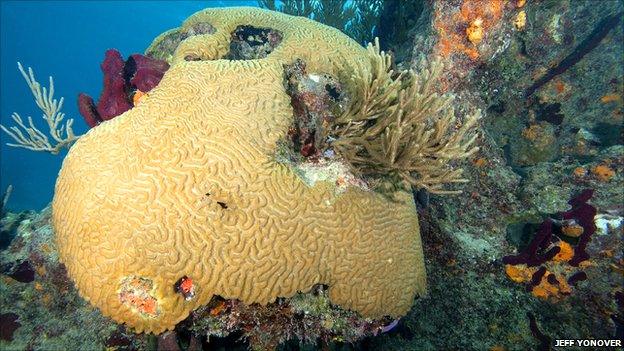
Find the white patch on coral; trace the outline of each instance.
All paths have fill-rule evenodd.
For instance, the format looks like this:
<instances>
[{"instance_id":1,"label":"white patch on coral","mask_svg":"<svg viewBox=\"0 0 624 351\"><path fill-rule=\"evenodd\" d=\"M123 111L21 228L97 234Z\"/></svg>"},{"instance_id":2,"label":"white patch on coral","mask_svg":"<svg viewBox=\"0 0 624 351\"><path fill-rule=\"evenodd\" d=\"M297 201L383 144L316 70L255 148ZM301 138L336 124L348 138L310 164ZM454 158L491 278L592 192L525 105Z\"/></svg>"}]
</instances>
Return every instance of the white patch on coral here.
<instances>
[{"instance_id":1,"label":"white patch on coral","mask_svg":"<svg viewBox=\"0 0 624 351\"><path fill-rule=\"evenodd\" d=\"M351 173L347 165L341 162L333 160L320 159L318 162L308 162L296 165L295 168L302 179L308 186L312 187L318 182L328 182L334 184L336 188L336 193L342 193L350 186L354 186L364 190L370 190L365 181L356 176Z\"/></svg>"},{"instance_id":2,"label":"white patch on coral","mask_svg":"<svg viewBox=\"0 0 624 351\"><path fill-rule=\"evenodd\" d=\"M607 235L611 233L616 232L624 223L624 217L608 215L609 214L600 214L595 216L594 222L597 228L597 235Z\"/></svg>"},{"instance_id":3,"label":"white patch on coral","mask_svg":"<svg viewBox=\"0 0 624 351\"><path fill-rule=\"evenodd\" d=\"M317 83L320 81L320 76L314 74L310 74L309 73L308 78Z\"/></svg>"},{"instance_id":4,"label":"white patch on coral","mask_svg":"<svg viewBox=\"0 0 624 351\"><path fill-rule=\"evenodd\" d=\"M551 19L548 25L548 31L551 37L557 44L561 44L562 40L562 35L560 31L561 25L561 15L559 14L555 14Z\"/></svg>"}]
</instances>

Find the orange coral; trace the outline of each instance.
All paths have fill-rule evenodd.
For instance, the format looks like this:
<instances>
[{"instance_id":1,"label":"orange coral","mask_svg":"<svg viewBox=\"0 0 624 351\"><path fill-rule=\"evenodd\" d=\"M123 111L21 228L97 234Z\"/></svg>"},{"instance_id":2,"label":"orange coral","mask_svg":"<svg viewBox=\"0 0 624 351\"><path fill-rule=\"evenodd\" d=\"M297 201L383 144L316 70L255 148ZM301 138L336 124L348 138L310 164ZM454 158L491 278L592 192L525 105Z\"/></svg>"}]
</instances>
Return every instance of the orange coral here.
<instances>
[{"instance_id":1,"label":"orange coral","mask_svg":"<svg viewBox=\"0 0 624 351\"><path fill-rule=\"evenodd\" d=\"M526 139L531 141L535 141L542 133L541 134L540 126L537 124L533 124L523 130L522 132L522 136Z\"/></svg>"},{"instance_id":2,"label":"orange coral","mask_svg":"<svg viewBox=\"0 0 624 351\"><path fill-rule=\"evenodd\" d=\"M517 283L521 283L526 282L531 280L531 276L538 270L532 267L528 267L524 264L517 265L513 265L507 264L505 267L505 271L508 277L513 281Z\"/></svg>"},{"instance_id":3,"label":"orange coral","mask_svg":"<svg viewBox=\"0 0 624 351\"><path fill-rule=\"evenodd\" d=\"M175 290L183 296L187 301L192 299L195 295L195 287L192 279L188 277L186 275L184 276L178 280L174 286Z\"/></svg>"},{"instance_id":4,"label":"orange coral","mask_svg":"<svg viewBox=\"0 0 624 351\"><path fill-rule=\"evenodd\" d=\"M514 21L514 25L518 30L522 30L525 28L526 24L526 12L523 10L517 14L515 19Z\"/></svg>"},{"instance_id":5,"label":"orange coral","mask_svg":"<svg viewBox=\"0 0 624 351\"><path fill-rule=\"evenodd\" d=\"M574 250L572 246L566 242L562 241L557 245L561 248L560 249L559 253L557 253L553 259L553 261L560 262L566 262L572 258L574 254ZM582 232L582 228L581 226L581 230Z\"/></svg>"},{"instance_id":6,"label":"orange coral","mask_svg":"<svg viewBox=\"0 0 624 351\"><path fill-rule=\"evenodd\" d=\"M437 11L435 15L434 26L437 30L439 34L439 41L437 47L438 52L444 57L448 57L452 54L459 53L463 53L473 60L479 59L479 50L471 46L478 45L486 37L487 31L495 26L499 22L502 17L505 4L504 0L463 0L458 12L452 13L442 10Z\"/></svg>"},{"instance_id":7,"label":"orange coral","mask_svg":"<svg viewBox=\"0 0 624 351\"><path fill-rule=\"evenodd\" d=\"M136 90L133 96L133 105L136 106L139 104L143 97L145 97L147 94L139 90Z\"/></svg>"},{"instance_id":8,"label":"orange coral","mask_svg":"<svg viewBox=\"0 0 624 351\"><path fill-rule=\"evenodd\" d=\"M481 157L482 158L475 159L473 162L476 167L480 167L479 168L484 166L487 165L488 162L487 161L485 158Z\"/></svg>"},{"instance_id":9,"label":"orange coral","mask_svg":"<svg viewBox=\"0 0 624 351\"><path fill-rule=\"evenodd\" d=\"M220 314L226 309L227 305L225 302L226 301L219 301L219 302L215 307L210 310L210 315L212 316L216 316Z\"/></svg>"},{"instance_id":10,"label":"orange coral","mask_svg":"<svg viewBox=\"0 0 624 351\"><path fill-rule=\"evenodd\" d=\"M600 100L603 103L617 102L621 100L622 99L620 95L621 94L608 94L603 96L602 96Z\"/></svg>"},{"instance_id":11,"label":"orange coral","mask_svg":"<svg viewBox=\"0 0 624 351\"><path fill-rule=\"evenodd\" d=\"M578 177L582 177L586 175L587 174L587 170L585 168L581 167L576 167L573 172L574 176Z\"/></svg>"},{"instance_id":12,"label":"orange coral","mask_svg":"<svg viewBox=\"0 0 624 351\"><path fill-rule=\"evenodd\" d=\"M476 45L480 43L482 41L484 33L483 28L483 20L480 18L476 18L476 19L472 21L470 25L466 30L466 34L470 42Z\"/></svg>"},{"instance_id":13,"label":"orange coral","mask_svg":"<svg viewBox=\"0 0 624 351\"><path fill-rule=\"evenodd\" d=\"M511 280L517 283L526 283L533 296L542 299L550 299L557 301L563 298L567 295L571 294L572 289L565 277L575 273L576 269L566 263L574 257L574 247L570 244L564 241L560 241L555 245L561 249L551 260L538 267L530 267L525 264L521 264L513 265L509 264L505 265L505 273ZM591 261L584 261L578 267L583 270ZM552 244L548 249L553 248Z\"/></svg>"},{"instance_id":14,"label":"orange coral","mask_svg":"<svg viewBox=\"0 0 624 351\"><path fill-rule=\"evenodd\" d=\"M550 272L547 269L537 286L532 287L531 292L533 296L544 299L551 298L559 298L566 294L571 293L571 290L564 277ZM505 272L511 280L517 283L521 283L530 282L534 273L538 270L536 267L529 267L524 264L518 265L505 265ZM553 275L556 280L556 283L550 283L548 277L549 275ZM567 256L567 249L563 249L560 253L565 251Z\"/></svg>"},{"instance_id":15,"label":"orange coral","mask_svg":"<svg viewBox=\"0 0 624 351\"><path fill-rule=\"evenodd\" d=\"M157 316L157 300L149 294L154 285L148 280L143 278L133 277L128 277L122 283L122 288L119 294L119 298L121 302L135 309L141 313L148 316Z\"/></svg>"},{"instance_id":16,"label":"orange coral","mask_svg":"<svg viewBox=\"0 0 624 351\"><path fill-rule=\"evenodd\" d=\"M555 275L556 280L557 278L557 283L553 284L550 283L546 277L553 273L550 273L547 271L543 278L537 286L533 287L532 294L536 297L544 299L551 298L559 298L563 296L571 293L571 288L562 276Z\"/></svg>"},{"instance_id":17,"label":"orange coral","mask_svg":"<svg viewBox=\"0 0 624 351\"><path fill-rule=\"evenodd\" d=\"M556 80L554 83L554 86L557 93L559 94L563 93L566 89L566 86L564 82L560 80Z\"/></svg>"},{"instance_id":18,"label":"orange coral","mask_svg":"<svg viewBox=\"0 0 624 351\"><path fill-rule=\"evenodd\" d=\"M193 284L192 279L188 278L189 279L185 279L180 286L181 289L185 292L190 292L193 288Z\"/></svg>"},{"instance_id":19,"label":"orange coral","mask_svg":"<svg viewBox=\"0 0 624 351\"><path fill-rule=\"evenodd\" d=\"M610 180L615 174L615 171L608 166L604 164L601 164L596 166L592 168L592 173L601 181L606 182Z\"/></svg>"},{"instance_id":20,"label":"orange coral","mask_svg":"<svg viewBox=\"0 0 624 351\"><path fill-rule=\"evenodd\" d=\"M144 314L155 316L156 314L156 301L152 296L145 297L129 292L124 293L120 294L120 301L133 307L140 312Z\"/></svg>"},{"instance_id":21,"label":"orange coral","mask_svg":"<svg viewBox=\"0 0 624 351\"><path fill-rule=\"evenodd\" d=\"M583 227L578 224L574 223L574 224L568 225L564 225L561 229L563 234L569 237L579 237L584 231Z\"/></svg>"}]
</instances>

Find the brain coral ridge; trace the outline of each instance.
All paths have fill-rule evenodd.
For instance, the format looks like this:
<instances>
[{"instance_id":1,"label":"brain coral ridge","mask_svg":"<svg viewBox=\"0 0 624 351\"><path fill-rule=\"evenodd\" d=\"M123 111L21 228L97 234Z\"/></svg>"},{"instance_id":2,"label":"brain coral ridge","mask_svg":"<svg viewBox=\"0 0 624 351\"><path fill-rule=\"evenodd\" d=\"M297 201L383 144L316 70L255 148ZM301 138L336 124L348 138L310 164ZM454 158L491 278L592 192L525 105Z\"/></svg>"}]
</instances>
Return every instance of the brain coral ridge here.
<instances>
[{"instance_id":1,"label":"brain coral ridge","mask_svg":"<svg viewBox=\"0 0 624 351\"><path fill-rule=\"evenodd\" d=\"M289 165L277 162L274 157L278 141L284 138L293 120L293 110L283 84L283 66L301 57L312 71L329 73L338 77L348 75L352 69L366 69L366 50L339 31L304 18L251 8L209 9L196 13L183 24L182 29L204 21L215 27L215 33L190 36L181 42L170 58L171 67L158 85L135 107L116 118L93 128L70 149L57 180L53 205L53 219L60 256L82 296L113 319L133 327L136 332L160 333L173 327L195 309L208 303L213 295L245 302L267 304L279 297L289 297L316 284L328 284L331 302L373 318L406 314L415 295L425 290L425 275L417 217L412 198L408 193L397 193L392 202L376 193L352 187L338 194L331 183L322 181L308 186ZM234 61L219 59L227 53L231 33L239 24L273 28L283 32L283 42L264 59ZM187 301L173 286L185 275L193 280L196 295ZM201 57L202 61L185 61L189 53Z\"/></svg>"}]
</instances>

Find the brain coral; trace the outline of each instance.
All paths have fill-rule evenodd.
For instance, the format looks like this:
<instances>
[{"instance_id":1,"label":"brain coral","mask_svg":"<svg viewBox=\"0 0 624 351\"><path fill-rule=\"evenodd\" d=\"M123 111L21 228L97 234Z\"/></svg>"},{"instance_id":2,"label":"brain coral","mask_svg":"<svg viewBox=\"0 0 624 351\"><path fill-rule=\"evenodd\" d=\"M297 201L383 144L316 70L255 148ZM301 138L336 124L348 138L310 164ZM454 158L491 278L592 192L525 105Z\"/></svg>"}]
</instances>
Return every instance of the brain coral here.
<instances>
[{"instance_id":1,"label":"brain coral","mask_svg":"<svg viewBox=\"0 0 624 351\"><path fill-rule=\"evenodd\" d=\"M159 333L171 328L214 295L263 305L281 297L289 297L300 291L307 291L315 284L328 284L331 302L373 318L406 314L416 294L424 291L426 283L417 216L411 195L398 192L392 201L374 192L352 187L338 194L333 183L320 181L308 186L288 164L278 162L274 156L277 145L293 122L293 110L284 86L283 65L300 58L306 61L310 71L323 72L342 78L354 69L366 69L366 50L337 30L304 18L250 8L206 9L190 17L178 31L202 23L210 23L216 31L186 37L169 57L171 66L160 83L135 108L92 129L70 149L57 180L53 205L53 219L60 256L82 296L118 322L124 322L138 331ZM266 58L251 60L225 60L231 33L239 24L273 28L282 32L284 40ZM196 296L187 300L173 288L185 275L193 280ZM198 61L186 61L187 54L202 58Z\"/></svg>"}]
</instances>

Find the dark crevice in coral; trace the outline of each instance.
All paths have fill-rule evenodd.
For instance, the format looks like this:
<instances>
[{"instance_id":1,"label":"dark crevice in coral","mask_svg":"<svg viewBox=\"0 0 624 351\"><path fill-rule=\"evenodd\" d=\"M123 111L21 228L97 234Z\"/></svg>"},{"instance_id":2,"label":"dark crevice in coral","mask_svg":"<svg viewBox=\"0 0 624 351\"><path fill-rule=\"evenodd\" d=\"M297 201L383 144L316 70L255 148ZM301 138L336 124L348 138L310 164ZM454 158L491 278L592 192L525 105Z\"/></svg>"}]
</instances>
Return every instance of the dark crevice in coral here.
<instances>
[{"instance_id":1,"label":"dark crevice in coral","mask_svg":"<svg viewBox=\"0 0 624 351\"><path fill-rule=\"evenodd\" d=\"M29 261L26 260L19 263L10 264L2 266L2 273L14 279L19 282L25 283L29 283L33 281L35 277L35 272L32 266Z\"/></svg>"},{"instance_id":2,"label":"dark crevice in coral","mask_svg":"<svg viewBox=\"0 0 624 351\"><path fill-rule=\"evenodd\" d=\"M186 29L177 29L167 34L155 47L151 48L146 51L146 56L157 59L166 60L173 54L180 43L191 36L203 34L212 34L216 32L216 30L210 23L204 22L198 22Z\"/></svg>"},{"instance_id":3,"label":"dark crevice in coral","mask_svg":"<svg viewBox=\"0 0 624 351\"><path fill-rule=\"evenodd\" d=\"M539 121L545 121L556 126L561 125L564 119L564 116L561 112L561 103L542 103L538 102L535 110L536 114L536 119Z\"/></svg>"},{"instance_id":4,"label":"dark crevice in coral","mask_svg":"<svg viewBox=\"0 0 624 351\"><path fill-rule=\"evenodd\" d=\"M412 194L414 199L414 201L419 211L424 210L429 206L430 200L430 194L426 189L422 188L417 190L415 189L412 190Z\"/></svg>"},{"instance_id":5,"label":"dark crevice in coral","mask_svg":"<svg viewBox=\"0 0 624 351\"><path fill-rule=\"evenodd\" d=\"M327 74L307 72L305 62L298 58L293 64L284 66L286 93L291 97L291 102L294 112L293 124L289 130L288 135L289 149L299 155L307 158L312 157L319 157L328 147L328 140L331 128L335 119L341 115L347 100L346 94L337 79Z\"/></svg>"},{"instance_id":6,"label":"dark crevice in coral","mask_svg":"<svg viewBox=\"0 0 624 351\"><path fill-rule=\"evenodd\" d=\"M315 296L318 296L323 294L329 290L329 285L323 284L316 284L311 288L310 293Z\"/></svg>"},{"instance_id":7,"label":"dark crevice in coral","mask_svg":"<svg viewBox=\"0 0 624 351\"><path fill-rule=\"evenodd\" d=\"M184 57L185 62L186 61L201 61L202 59L201 57L195 54L189 54Z\"/></svg>"},{"instance_id":8,"label":"dark crevice in coral","mask_svg":"<svg viewBox=\"0 0 624 351\"><path fill-rule=\"evenodd\" d=\"M544 267L540 267L532 276L528 286L526 290L531 291L533 287L539 285L542 279L546 272L546 268Z\"/></svg>"},{"instance_id":9,"label":"dark crevice in coral","mask_svg":"<svg viewBox=\"0 0 624 351\"><path fill-rule=\"evenodd\" d=\"M559 285L559 283L558 279L557 279L555 274L550 273L547 277L547 281L552 285ZM580 272L578 273L582 273L584 272Z\"/></svg>"},{"instance_id":10,"label":"dark crevice in coral","mask_svg":"<svg viewBox=\"0 0 624 351\"><path fill-rule=\"evenodd\" d=\"M325 89L330 97L331 98L335 101L337 101L340 97L340 93L335 85L326 84L325 87Z\"/></svg>"},{"instance_id":11,"label":"dark crevice in coral","mask_svg":"<svg viewBox=\"0 0 624 351\"><path fill-rule=\"evenodd\" d=\"M507 226L506 231L506 240L512 245L518 248L518 250L522 252L526 250L531 242L540 225L539 223L525 223L511 223Z\"/></svg>"},{"instance_id":12,"label":"dark crevice in coral","mask_svg":"<svg viewBox=\"0 0 624 351\"><path fill-rule=\"evenodd\" d=\"M1 217L0 228L0 250L4 250L8 248L12 241L17 235L17 230L22 221L33 213L29 211L24 211L26 212L21 212L15 216L5 214Z\"/></svg>"},{"instance_id":13,"label":"dark crevice in coral","mask_svg":"<svg viewBox=\"0 0 624 351\"><path fill-rule=\"evenodd\" d=\"M19 316L14 313L4 313L0 315L0 340L9 341L13 341L13 336L15 332L22 324L18 322Z\"/></svg>"},{"instance_id":14,"label":"dark crevice in coral","mask_svg":"<svg viewBox=\"0 0 624 351\"><path fill-rule=\"evenodd\" d=\"M117 350L134 350L133 343L133 335L127 333L126 328L121 324L115 331L111 333L109 337L106 340L104 344L107 348Z\"/></svg>"},{"instance_id":15,"label":"dark crevice in coral","mask_svg":"<svg viewBox=\"0 0 624 351\"><path fill-rule=\"evenodd\" d=\"M224 57L224 59L235 60L249 60L265 58L280 44L283 38L283 34L279 31L269 28L261 28L245 25L243 26L238 26L232 33L229 52Z\"/></svg>"},{"instance_id":16,"label":"dark crevice in coral","mask_svg":"<svg viewBox=\"0 0 624 351\"><path fill-rule=\"evenodd\" d=\"M136 60L132 59L132 55L125 63L123 67L122 75L124 80L128 86L130 84L129 83L135 73L136 73L137 69L137 65Z\"/></svg>"},{"instance_id":17,"label":"dark crevice in coral","mask_svg":"<svg viewBox=\"0 0 624 351\"><path fill-rule=\"evenodd\" d=\"M531 312L527 312L527 317L529 320L529 326L532 334L539 342L539 346L538 351L544 351L551 350L552 338L542 332L539 328L535 315Z\"/></svg>"},{"instance_id":18,"label":"dark crevice in coral","mask_svg":"<svg viewBox=\"0 0 624 351\"><path fill-rule=\"evenodd\" d=\"M587 275L585 272L581 271L579 272L577 272L568 278L568 284L573 285L580 281L586 280L587 279Z\"/></svg>"},{"instance_id":19,"label":"dark crevice in coral","mask_svg":"<svg viewBox=\"0 0 624 351\"><path fill-rule=\"evenodd\" d=\"M186 329L181 330L177 331L176 330L178 338L178 342L182 350L191 351L199 351L203 350L202 347L202 337L195 335Z\"/></svg>"},{"instance_id":20,"label":"dark crevice in coral","mask_svg":"<svg viewBox=\"0 0 624 351\"><path fill-rule=\"evenodd\" d=\"M616 124L600 122L594 127L591 131L600 141L602 148L607 148L616 145L620 144L624 144L624 126L620 124Z\"/></svg>"},{"instance_id":21,"label":"dark crevice in coral","mask_svg":"<svg viewBox=\"0 0 624 351\"><path fill-rule=\"evenodd\" d=\"M245 339L243 334L241 331L232 333L225 337L217 337L211 336L209 340L207 338L203 338L202 343L203 350L223 350L242 351L246 351L250 349L250 347L248 343L244 341Z\"/></svg>"},{"instance_id":22,"label":"dark crevice in coral","mask_svg":"<svg viewBox=\"0 0 624 351\"><path fill-rule=\"evenodd\" d=\"M158 336L157 351L181 351L180 345L178 345L176 332L172 331L168 331Z\"/></svg>"},{"instance_id":23,"label":"dark crevice in coral","mask_svg":"<svg viewBox=\"0 0 624 351\"><path fill-rule=\"evenodd\" d=\"M225 202L217 201L217 204L223 209L227 209L228 207L228 206Z\"/></svg>"},{"instance_id":24,"label":"dark crevice in coral","mask_svg":"<svg viewBox=\"0 0 624 351\"><path fill-rule=\"evenodd\" d=\"M201 341L204 350L222 349L233 350L262 349L296 350L313 345L319 346L338 345L335 340L342 340L347 343L352 343L367 336L378 335L386 325L393 324L393 320L389 318L378 320L365 319L354 312L342 309L330 303L328 293L329 286L322 284L316 284L306 293L299 293L293 297L287 298L281 297L266 305L246 304L234 299L225 299L219 296L213 296L209 303L191 312L189 316L175 327L176 344L183 350L194 350L192 346Z\"/></svg>"}]
</instances>

